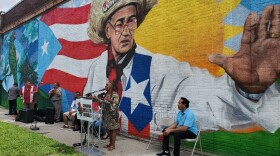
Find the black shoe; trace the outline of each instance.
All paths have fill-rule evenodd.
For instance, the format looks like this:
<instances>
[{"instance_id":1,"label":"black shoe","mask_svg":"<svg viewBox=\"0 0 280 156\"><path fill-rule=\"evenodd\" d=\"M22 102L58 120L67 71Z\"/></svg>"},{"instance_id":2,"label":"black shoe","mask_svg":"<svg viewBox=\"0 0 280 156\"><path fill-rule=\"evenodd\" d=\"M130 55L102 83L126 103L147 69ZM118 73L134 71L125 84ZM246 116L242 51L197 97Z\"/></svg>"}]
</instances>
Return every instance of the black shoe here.
<instances>
[{"instance_id":1,"label":"black shoe","mask_svg":"<svg viewBox=\"0 0 280 156\"><path fill-rule=\"evenodd\" d=\"M73 131L80 131L80 127L75 126L73 129Z\"/></svg>"},{"instance_id":2,"label":"black shoe","mask_svg":"<svg viewBox=\"0 0 280 156\"><path fill-rule=\"evenodd\" d=\"M169 151L163 151L160 153L155 154L158 156L171 156Z\"/></svg>"},{"instance_id":3,"label":"black shoe","mask_svg":"<svg viewBox=\"0 0 280 156\"><path fill-rule=\"evenodd\" d=\"M81 143L75 143L74 142L73 147L81 146Z\"/></svg>"}]
</instances>

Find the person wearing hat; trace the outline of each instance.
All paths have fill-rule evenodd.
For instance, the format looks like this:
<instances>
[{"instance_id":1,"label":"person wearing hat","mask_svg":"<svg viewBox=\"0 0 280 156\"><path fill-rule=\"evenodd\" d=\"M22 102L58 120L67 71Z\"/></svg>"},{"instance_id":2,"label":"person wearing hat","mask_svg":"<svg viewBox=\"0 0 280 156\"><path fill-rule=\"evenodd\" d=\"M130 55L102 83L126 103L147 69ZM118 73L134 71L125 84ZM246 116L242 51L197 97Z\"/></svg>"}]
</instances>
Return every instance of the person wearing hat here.
<instances>
[{"instance_id":1,"label":"person wearing hat","mask_svg":"<svg viewBox=\"0 0 280 156\"><path fill-rule=\"evenodd\" d=\"M19 95L19 90L17 82L16 84L15 82L11 88L9 88L8 92L9 108L9 113L7 114L12 115L17 115L17 98Z\"/></svg>"},{"instance_id":2,"label":"person wearing hat","mask_svg":"<svg viewBox=\"0 0 280 156\"><path fill-rule=\"evenodd\" d=\"M245 22L240 51L232 56L226 56L218 54L210 55L209 60L213 63L223 67L227 73L217 79L206 70L192 67L186 62L180 62L171 57L153 53L138 45L134 39L134 33L144 20L149 11L156 5L157 0L93 0L89 17L89 23L88 34L91 40L95 43L102 43L107 45L107 50L102 53L99 57L95 59L90 68L86 85L84 89L84 94L99 90L109 81L115 85L120 98L119 108L122 114L122 122L129 121L139 133L148 126L152 120L154 112L165 110L176 111L176 99L187 96L191 103L191 107L197 118L201 123L203 130L217 130L221 128L228 130L239 128L245 128L255 124L259 125L270 132L275 132L280 126L279 112L270 110L277 110L279 106L274 101L280 101L278 90L279 86L275 81L279 76L280 70L278 63L280 42L278 33L280 30L280 25L272 25L267 29L265 20L271 23L276 23L280 21L279 16L273 16L280 13L280 6L277 5L265 7L260 19L257 13L251 13Z\"/></svg>"}]
</instances>

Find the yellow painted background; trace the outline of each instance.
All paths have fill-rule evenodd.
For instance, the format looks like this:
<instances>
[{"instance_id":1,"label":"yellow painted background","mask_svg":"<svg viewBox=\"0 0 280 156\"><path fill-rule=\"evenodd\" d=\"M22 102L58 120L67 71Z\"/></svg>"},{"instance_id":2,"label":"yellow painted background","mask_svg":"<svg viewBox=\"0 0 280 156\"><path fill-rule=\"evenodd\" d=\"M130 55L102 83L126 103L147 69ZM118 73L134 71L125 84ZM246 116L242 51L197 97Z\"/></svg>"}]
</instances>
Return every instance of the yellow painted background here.
<instances>
[{"instance_id":1,"label":"yellow painted background","mask_svg":"<svg viewBox=\"0 0 280 156\"><path fill-rule=\"evenodd\" d=\"M212 0L159 0L157 5L150 11L145 20L136 31L135 38L136 42L140 45L154 53L159 53L171 56L180 61L188 62L192 65L202 68L207 68L209 72L216 76L222 75L224 71L216 65L212 64L208 61L208 57L210 54L217 53L232 54L236 52L224 46L224 41L231 37L236 35L242 32L243 27L226 25L223 22L225 16L240 3L240 0L220 0L222 1Z\"/></svg>"}]
</instances>

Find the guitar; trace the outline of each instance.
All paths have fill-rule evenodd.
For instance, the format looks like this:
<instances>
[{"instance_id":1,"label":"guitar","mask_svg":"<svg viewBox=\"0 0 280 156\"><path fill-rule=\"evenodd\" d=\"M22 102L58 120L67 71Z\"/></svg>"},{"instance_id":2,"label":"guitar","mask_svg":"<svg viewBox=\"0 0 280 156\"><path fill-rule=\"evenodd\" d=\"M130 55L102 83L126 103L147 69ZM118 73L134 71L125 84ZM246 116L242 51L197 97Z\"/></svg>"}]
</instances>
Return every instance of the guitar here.
<instances>
[{"instance_id":1,"label":"guitar","mask_svg":"<svg viewBox=\"0 0 280 156\"><path fill-rule=\"evenodd\" d=\"M51 99L55 94L55 89L52 89L49 94L48 100L49 99Z\"/></svg>"}]
</instances>

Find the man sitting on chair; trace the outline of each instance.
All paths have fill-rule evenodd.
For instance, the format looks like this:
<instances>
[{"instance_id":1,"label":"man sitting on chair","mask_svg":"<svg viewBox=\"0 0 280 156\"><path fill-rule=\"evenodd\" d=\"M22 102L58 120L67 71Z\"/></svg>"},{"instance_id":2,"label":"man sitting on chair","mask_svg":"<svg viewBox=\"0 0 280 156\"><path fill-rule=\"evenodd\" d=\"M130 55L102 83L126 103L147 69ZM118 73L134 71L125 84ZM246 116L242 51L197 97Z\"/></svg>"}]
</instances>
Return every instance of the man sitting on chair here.
<instances>
[{"instance_id":1,"label":"man sitting on chair","mask_svg":"<svg viewBox=\"0 0 280 156\"><path fill-rule=\"evenodd\" d=\"M169 135L174 135L174 153L173 151L174 156L179 156L180 154L180 140L183 139L190 138L188 139L193 139L197 137L198 130L193 112L189 109L189 102L186 98L182 97L181 98L178 103L178 109L180 110L177 115L174 123L170 126L164 129L163 130L163 138L162 151L161 153L157 153L156 155L161 156L170 156L169 147Z\"/></svg>"},{"instance_id":2,"label":"man sitting on chair","mask_svg":"<svg viewBox=\"0 0 280 156\"><path fill-rule=\"evenodd\" d=\"M78 97L79 99L81 95L79 91L77 91L75 95L74 99L70 107L70 108L69 112L65 112L63 115L64 126L61 128L69 128L68 124L68 120L69 118L72 122L72 124L71 128L74 128L75 122L75 118L77 111L78 105L77 107L76 100Z\"/></svg>"}]
</instances>

